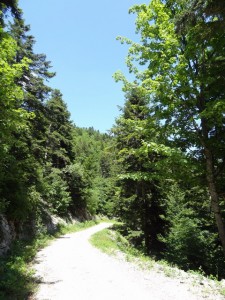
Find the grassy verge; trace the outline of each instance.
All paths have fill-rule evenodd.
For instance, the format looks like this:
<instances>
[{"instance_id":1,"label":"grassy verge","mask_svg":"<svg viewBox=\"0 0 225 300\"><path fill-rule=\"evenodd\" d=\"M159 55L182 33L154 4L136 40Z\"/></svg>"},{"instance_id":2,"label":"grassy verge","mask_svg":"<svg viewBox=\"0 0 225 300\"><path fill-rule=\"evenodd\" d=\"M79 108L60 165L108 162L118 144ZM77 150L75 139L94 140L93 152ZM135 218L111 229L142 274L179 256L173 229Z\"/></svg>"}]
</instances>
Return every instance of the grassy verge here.
<instances>
[{"instance_id":1,"label":"grassy verge","mask_svg":"<svg viewBox=\"0 0 225 300\"><path fill-rule=\"evenodd\" d=\"M86 221L64 226L60 226L58 232L54 236L50 235L42 235L29 242L16 241L7 257L1 258L0 263L0 300L4 300L8 299L13 300L22 300L27 299L28 296L34 292L37 286L35 282L34 272L31 267L32 260L33 260L38 250L39 250L49 244L49 242L63 234L80 231L89 227L96 225L96 221Z\"/></svg>"},{"instance_id":2,"label":"grassy verge","mask_svg":"<svg viewBox=\"0 0 225 300\"><path fill-rule=\"evenodd\" d=\"M80 222L75 223L73 224L63 225L59 226L59 229L54 236L57 237L61 236L59 235L64 235L64 234L77 232L88 228L97 224L101 222L102 221L91 220L90 221Z\"/></svg>"},{"instance_id":3,"label":"grassy verge","mask_svg":"<svg viewBox=\"0 0 225 300\"><path fill-rule=\"evenodd\" d=\"M115 231L110 229L105 229L101 231L100 231L93 235L90 239L91 244L97 248L108 254L114 255L118 255L116 254L121 251L125 254L127 255L126 259L129 260L134 256L138 254L139 255L141 255L138 251L130 246L129 243L122 235Z\"/></svg>"},{"instance_id":4,"label":"grassy verge","mask_svg":"<svg viewBox=\"0 0 225 300\"><path fill-rule=\"evenodd\" d=\"M202 296L206 298L208 294L218 294L218 299L222 299L221 295L225 296L225 282L220 282L215 279L211 279L206 277L201 273L192 271L188 272L183 271L165 261L157 261L145 255L130 245L128 241L119 233L112 229L106 229L99 232L92 236L90 240L91 244L102 251L108 254L117 256L127 261L132 262L141 269L149 270L153 270L158 273L161 273L166 276L172 278L178 279L188 285L190 289Z\"/></svg>"}]
</instances>

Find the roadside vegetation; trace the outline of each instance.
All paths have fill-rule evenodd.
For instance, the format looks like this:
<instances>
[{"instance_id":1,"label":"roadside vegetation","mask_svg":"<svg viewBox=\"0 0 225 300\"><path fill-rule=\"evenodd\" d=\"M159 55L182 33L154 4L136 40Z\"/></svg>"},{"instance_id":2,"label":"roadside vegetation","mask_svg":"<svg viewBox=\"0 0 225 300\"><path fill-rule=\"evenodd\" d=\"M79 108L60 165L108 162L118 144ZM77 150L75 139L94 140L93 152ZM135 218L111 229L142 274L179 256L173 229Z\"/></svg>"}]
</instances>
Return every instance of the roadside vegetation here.
<instances>
[{"instance_id":1,"label":"roadside vegetation","mask_svg":"<svg viewBox=\"0 0 225 300\"><path fill-rule=\"evenodd\" d=\"M6 252L7 232L11 230L11 236L17 239L35 237L30 243L19 240L15 241L8 256L0 259L0 294L3 300L11 294L21 300L33 288L32 273L27 267L38 249L46 243L46 221L49 216L87 220L99 214L117 218L121 223L118 229L121 235L111 232L111 236L97 236L106 251L124 251L142 257L148 266L154 257L159 261L167 261L185 271L197 271L220 280L225 278L225 76L225 11L224 0L151 0L148 4L134 5L130 10L136 17L137 40L133 41L125 37L118 37L122 44L126 43L129 47L126 63L131 74L130 81L119 71L114 76L116 81L122 82L124 94L124 104L120 109L120 114L109 133L101 133L93 128L79 128L71 121L69 112L60 90L51 88L47 82L56 75L45 55L35 53L35 39L30 32L30 26L26 24L17 0L0 1L0 203L0 245ZM167 274L173 274L175 270L168 267ZM60 228L61 232L75 229L72 225L70 229Z\"/></svg>"},{"instance_id":2,"label":"roadside vegetation","mask_svg":"<svg viewBox=\"0 0 225 300\"><path fill-rule=\"evenodd\" d=\"M194 271L190 270L186 272L178 268L176 265L172 264L165 260L158 260L154 257L150 257L146 255L143 251L137 250L125 237L120 234L116 228L116 225L111 228L102 230L93 235L90 239L91 244L105 253L113 256L121 260L129 262L133 264L139 269L146 271L155 272L161 274L179 281L180 283L188 285L191 291L199 295L210 299L210 295L225 296L225 281L219 281L217 277L211 276L207 276L202 270Z\"/></svg>"},{"instance_id":3,"label":"roadside vegetation","mask_svg":"<svg viewBox=\"0 0 225 300\"><path fill-rule=\"evenodd\" d=\"M32 262L38 250L48 245L52 241L56 238L64 234L80 231L90 227L97 224L99 221L87 221L85 222L77 222L73 224L65 225L60 225L57 232L53 235L42 234L34 239L26 242L22 241L16 241L12 247L8 255L0 260L0 299L3 300L9 299L12 300L21 300L25 299L34 292L37 287L38 282L36 280L34 272L32 268Z\"/></svg>"}]
</instances>

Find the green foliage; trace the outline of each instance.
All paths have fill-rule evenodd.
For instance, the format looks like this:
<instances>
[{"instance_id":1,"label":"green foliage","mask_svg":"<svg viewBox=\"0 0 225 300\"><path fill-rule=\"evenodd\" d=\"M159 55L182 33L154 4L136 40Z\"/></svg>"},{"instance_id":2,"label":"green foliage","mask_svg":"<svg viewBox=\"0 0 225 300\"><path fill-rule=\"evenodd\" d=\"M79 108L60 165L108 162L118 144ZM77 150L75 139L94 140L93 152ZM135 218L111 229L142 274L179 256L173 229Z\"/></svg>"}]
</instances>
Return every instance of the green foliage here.
<instances>
[{"instance_id":1,"label":"green foliage","mask_svg":"<svg viewBox=\"0 0 225 300\"><path fill-rule=\"evenodd\" d=\"M162 212L160 189L159 162L167 157L170 153L169 148L160 143L157 134L157 125L148 106L149 99L143 91L137 87L133 87L126 95L126 100L124 108L122 109L123 113L117 120L112 132L115 133L117 157L120 167L118 174L117 184L119 189L115 199L115 211L117 215L125 224L127 237L138 247L144 247L147 253L153 253L156 249L160 247L160 242L157 237L158 234L163 232L163 220L159 217Z\"/></svg>"},{"instance_id":2,"label":"green foliage","mask_svg":"<svg viewBox=\"0 0 225 300\"><path fill-rule=\"evenodd\" d=\"M54 90L51 95L51 99L47 103L48 122L49 121L47 132L46 151L45 157L51 162L53 167L61 169L70 163L73 158L72 147L72 132L73 128L71 123L69 119L70 118L70 114L67 109L65 102L62 99L62 95L59 90Z\"/></svg>"},{"instance_id":3,"label":"green foliage","mask_svg":"<svg viewBox=\"0 0 225 300\"><path fill-rule=\"evenodd\" d=\"M221 249L225 253L224 200L224 141L224 78L223 74L224 64L224 45L225 41L223 29L225 17L224 9L219 5L220 1L172 1L152 0L149 4L135 5L130 9L130 13L136 13L136 30L139 35L139 43L120 37L121 43L126 43L130 46L126 62L130 72L134 74L134 82L129 82L122 73L115 73L115 80L123 82L123 91L132 98L129 104L127 100L123 109L123 115L118 119L115 134L117 135L118 161L122 166L119 179L122 184L116 204L125 224L126 234L143 241L142 213L144 201L157 204L152 215L153 208L147 211L152 220L158 220L157 236L163 235L160 252L185 268L197 268L201 266L206 272L224 276L224 265ZM144 111L141 102L133 102L132 96L133 90L138 91L139 98L144 97L147 105ZM148 184L148 189L144 191L145 198L140 192L143 182ZM213 221L210 209L214 212L217 230ZM146 118L140 112L140 107L145 114ZM176 185L172 191L170 184ZM154 237L154 231L149 235Z\"/></svg>"},{"instance_id":4,"label":"green foliage","mask_svg":"<svg viewBox=\"0 0 225 300\"><path fill-rule=\"evenodd\" d=\"M67 183L63 180L62 176L63 176L61 171L60 170L56 168L52 168L50 172L45 178L45 193L44 198L48 204L50 209L54 214L62 216L66 216L68 212L68 208L72 200L69 191Z\"/></svg>"},{"instance_id":5,"label":"green foliage","mask_svg":"<svg viewBox=\"0 0 225 300\"><path fill-rule=\"evenodd\" d=\"M164 255L167 260L186 270L192 269L197 270L201 269L208 274L214 274L220 278L224 276L224 263L220 248L218 248L218 234L213 223L212 215L205 205L207 199L206 194L197 187L190 192L183 192L177 184L171 184L165 196L165 218L167 222L167 228L165 236L160 238L166 244L166 251ZM198 210L196 210L196 206L193 200L198 196L199 206Z\"/></svg>"},{"instance_id":6,"label":"green foliage","mask_svg":"<svg viewBox=\"0 0 225 300\"><path fill-rule=\"evenodd\" d=\"M98 213L103 214L110 214L107 207L108 203L112 202L111 196L114 196L113 166L114 168L112 160L114 153L109 148L113 139L106 134L102 134L92 128L87 128L89 129L75 127L73 135L73 151L75 155L75 162L71 170L70 167L69 184L72 192L73 198L72 210L76 215L76 211L85 210L92 214ZM74 169L74 175L70 172ZM71 179L76 177L76 180Z\"/></svg>"},{"instance_id":7,"label":"green foliage","mask_svg":"<svg viewBox=\"0 0 225 300\"><path fill-rule=\"evenodd\" d=\"M0 16L1 24L4 24L4 16L7 12L9 9L15 18L21 19L21 11L18 7L18 0L2 0L0 4L0 12L1 12Z\"/></svg>"},{"instance_id":8,"label":"green foliage","mask_svg":"<svg viewBox=\"0 0 225 300\"><path fill-rule=\"evenodd\" d=\"M19 63L14 63L14 58L16 54L16 44L14 40L0 28L0 45L1 49L0 58L0 80L2 88L1 87L0 96L1 106L2 108L0 112L0 135L1 143L0 152L1 156L7 154L9 147L13 142L11 135L12 135L12 132L18 132L22 129L26 127L26 122L28 118L34 115L27 113L24 109L20 107L23 97L23 93L22 88L17 85L16 82L21 75L24 69L28 68L29 60L25 58Z\"/></svg>"},{"instance_id":9,"label":"green foliage","mask_svg":"<svg viewBox=\"0 0 225 300\"><path fill-rule=\"evenodd\" d=\"M117 256L121 259L121 257L132 263L137 267L141 269L148 270L153 270L153 272L162 273L169 277L178 279L179 281L191 283L194 287L198 286L198 293L205 297L209 293L213 295L224 295L224 289L223 284L219 283L217 278L210 276L209 278L205 277L204 272L200 269L196 271L190 271L186 273L179 269L175 265L168 262L164 260L155 261L152 257L147 256L141 251L139 251L130 244L129 242L120 232L123 224L115 223L112 228L101 231L93 235L90 240L93 246L94 246L106 253ZM203 282L207 283L207 288L204 286ZM189 289L192 290L191 284ZM209 286L211 290L207 290Z\"/></svg>"},{"instance_id":10,"label":"green foliage","mask_svg":"<svg viewBox=\"0 0 225 300\"><path fill-rule=\"evenodd\" d=\"M38 249L39 249L45 245L47 240L45 236L38 239L27 243L19 241L15 242L8 256L0 260L0 291L0 299L22 299L27 298L29 294L33 291L36 286L34 278L34 273L32 269L28 268L28 264L32 261Z\"/></svg>"},{"instance_id":11,"label":"green foliage","mask_svg":"<svg viewBox=\"0 0 225 300\"><path fill-rule=\"evenodd\" d=\"M28 29L24 27L22 19L16 19L13 31L6 33L4 28L0 28L1 34L0 36L1 52L0 62L1 66L0 79L2 88L0 94L1 102L0 123L0 138L1 142L0 151L0 198L2 199L1 208L1 212L3 212L12 220L19 223L29 218L36 210L40 192L41 168L40 161L36 160L35 148L38 143L37 139L35 140L34 136L39 137L37 133L40 132L40 128L33 128L34 121L37 115L38 109L34 110L31 104L31 101L27 101L28 94L31 95L28 85L37 86L38 77L35 73L32 48L34 41L27 43L27 38L26 33ZM39 103L41 99L36 96L35 101ZM32 76L36 78L36 82L30 80ZM39 96L42 92L39 88Z\"/></svg>"},{"instance_id":12,"label":"green foliage","mask_svg":"<svg viewBox=\"0 0 225 300\"><path fill-rule=\"evenodd\" d=\"M225 45L224 30L225 10L219 1L171 1L153 0L148 4L136 5L129 11L137 15L136 28L140 38L139 43L120 37L121 42L130 45L126 65L135 76L134 82L130 82L119 72L114 79L122 81L125 94L125 103L110 135L101 133L91 128L78 128L71 123L70 114L59 90L53 90L45 83L55 75L44 54L36 54L33 50L35 39L29 33L30 28L24 23L17 5L17 1L3 1L0 5L0 81L1 85L0 98L0 211L16 225L19 234L25 223L32 219L36 225L33 232L39 232L42 227L42 210L46 209L52 213L65 217L71 214L82 219L86 219L97 213L117 217L124 222L120 230L132 244L149 254L161 256L186 269L200 269L219 277L224 276L224 264L221 243L225 250L224 209L225 176L224 95L225 91L224 68L225 61L224 57ZM24 291L24 297L29 289L29 275L25 268L23 256L19 256L8 263L9 274L4 265L4 289L11 290L10 285L16 281L17 275L22 274L13 293ZM16 19L6 28L4 24L6 14L10 7ZM130 248L122 238L116 234L117 247ZM215 213L218 231L213 220L211 210ZM107 245L108 241L103 237L102 243Z\"/></svg>"},{"instance_id":13,"label":"green foliage","mask_svg":"<svg viewBox=\"0 0 225 300\"><path fill-rule=\"evenodd\" d=\"M50 71L51 65L44 54L36 54L34 50L35 38L29 34L30 26L25 24L24 20L20 17L15 18L8 22L7 29L4 25L4 19L10 6L14 11L18 8L15 1L0 4L1 15L0 42L1 51L0 58L1 69L0 74L1 89L0 96L1 105L0 118L0 211L15 225L17 235L21 235L25 229L25 224L29 224L32 234L43 231L43 225L44 211L65 217L69 217L71 213L82 219L86 219L97 210L99 198L99 185L101 174L100 160L104 165L100 152L104 147L104 139L108 138L93 129L80 131L82 136L75 140L73 136L75 129L70 120L70 114L59 90L53 90L45 83L56 74ZM79 145L85 145L87 139L85 151L81 148L79 153ZM74 149L76 153L76 159L74 158Z\"/></svg>"},{"instance_id":14,"label":"green foliage","mask_svg":"<svg viewBox=\"0 0 225 300\"><path fill-rule=\"evenodd\" d=\"M20 241L16 241L11 249L9 254L5 257L0 259L0 299L25 299L33 293L37 287L37 283L34 272L31 267L30 264L34 258L38 250L39 250L48 244L49 241L53 239L53 236L44 235L40 235L34 239L26 242ZM96 221L89 221L85 222L78 222L74 224L61 226L58 232L54 235L57 237L63 234L75 232L83 230L96 224Z\"/></svg>"},{"instance_id":15,"label":"green foliage","mask_svg":"<svg viewBox=\"0 0 225 300\"><path fill-rule=\"evenodd\" d=\"M110 229L105 229L101 231L96 233L92 236L90 240L91 244L106 253L111 254L116 254L117 251L123 251L128 250L129 246L129 242L121 235L115 231Z\"/></svg>"},{"instance_id":16,"label":"green foliage","mask_svg":"<svg viewBox=\"0 0 225 300\"><path fill-rule=\"evenodd\" d=\"M54 235L57 237L63 234L78 232L79 231L84 230L99 223L99 221L95 220L89 220L87 221L81 222L77 222L73 224L71 224L63 225L59 226L59 231Z\"/></svg>"}]
</instances>

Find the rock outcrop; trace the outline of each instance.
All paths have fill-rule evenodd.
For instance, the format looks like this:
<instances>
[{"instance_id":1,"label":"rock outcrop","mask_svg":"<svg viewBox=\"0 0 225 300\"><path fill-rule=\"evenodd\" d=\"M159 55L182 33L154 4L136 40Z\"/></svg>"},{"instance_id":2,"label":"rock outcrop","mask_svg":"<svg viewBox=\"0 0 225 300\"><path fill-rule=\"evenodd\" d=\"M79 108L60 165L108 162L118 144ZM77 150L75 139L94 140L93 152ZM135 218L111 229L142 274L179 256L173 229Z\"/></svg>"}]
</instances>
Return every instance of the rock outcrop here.
<instances>
[{"instance_id":1,"label":"rock outcrop","mask_svg":"<svg viewBox=\"0 0 225 300\"><path fill-rule=\"evenodd\" d=\"M13 222L8 221L5 216L1 215L0 216L0 255L3 255L7 253L7 252L10 248L12 243L15 239L16 237L16 233L15 226L13 223Z\"/></svg>"},{"instance_id":2,"label":"rock outcrop","mask_svg":"<svg viewBox=\"0 0 225 300\"><path fill-rule=\"evenodd\" d=\"M46 232L52 234L57 231L60 225L66 225L66 221L58 216L53 215L46 210L42 212L42 220L38 224L34 217L29 219L24 222L17 222L8 220L4 215L0 214L0 256L4 255L10 250L12 243L15 239L22 240L28 240L30 239L39 233ZM72 221L68 220L70 222Z\"/></svg>"}]
</instances>

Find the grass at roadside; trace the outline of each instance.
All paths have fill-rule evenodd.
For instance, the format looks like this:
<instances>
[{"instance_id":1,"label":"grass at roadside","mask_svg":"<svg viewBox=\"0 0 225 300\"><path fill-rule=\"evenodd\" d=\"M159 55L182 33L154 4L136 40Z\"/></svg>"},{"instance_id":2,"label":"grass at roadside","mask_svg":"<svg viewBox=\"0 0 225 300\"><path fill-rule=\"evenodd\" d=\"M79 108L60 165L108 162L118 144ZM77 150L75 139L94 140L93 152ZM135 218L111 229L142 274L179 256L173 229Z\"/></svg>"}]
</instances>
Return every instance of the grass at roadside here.
<instances>
[{"instance_id":1,"label":"grass at roadside","mask_svg":"<svg viewBox=\"0 0 225 300\"><path fill-rule=\"evenodd\" d=\"M123 258L124 260L135 263L135 265L141 269L149 270L151 269L158 273L163 273L165 276L179 279L192 287L195 292L200 293L204 298L208 294L218 294L218 297L225 296L225 283L220 282L215 279L211 279L206 277L201 273L192 271L188 272L183 271L165 261L156 261L148 256L137 250L119 233L115 230L111 229L105 229L93 235L90 240L91 244L102 251L108 254Z\"/></svg>"},{"instance_id":2,"label":"grass at roadside","mask_svg":"<svg viewBox=\"0 0 225 300\"><path fill-rule=\"evenodd\" d=\"M122 235L115 231L110 229L105 229L101 231L100 231L93 235L90 239L91 244L97 248L108 254L117 255L118 252L121 251L125 254L127 255L127 260L131 260L132 256L136 256L137 254L142 255L138 251L129 245L129 243Z\"/></svg>"},{"instance_id":3,"label":"grass at roadside","mask_svg":"<svg viewBox=\"0 0 225 300\"><path fill-rule=\"evenodd\" d=\"M153 264L153 260L149 257L146 256L140 251L131 246L127 239L120 234L120 233L115 230L111 229L105 229L101 231L100 231L93 235L90 239L91 244L102 251L108 254L117 256L119 255L123 255L124 259L127 261L138 263L139 267L142 268L148 266L149 269Z\"/></svg>"},{"instance_id":4,"label":"grass at roadside","mask_svg":"<svg viewBox=\"0 0 225 300\"><path fill-rule=\"evenodd\" d=\"M79 222L72 224L67 225L59 226L59 229L54 236L50 235L42 235L37 237L33 240L28 242L16 241L13 246L8 256L0 259L0 300L8 300L6 299L15 300L20 300L27 299L28 295L33 293L36 288L37 284L35 281L34 272L32 269L31 264L38 250L44 247L49 244L49 242L63 234L80 231L87 228L97 224L97 221L87 221L85 222Z\"/></svg>"},{"instance_id":5,"label":"grass at roadside","mask_svg":"<svg viewBox=\"0 0 225 300\"><path fill-rule=\"evenodd\" d=\"M105 229L99 232L98 232L91 237L90 240L92 244L93 245L97 248L108 254L114 254L116 251L121 250L119 247L117 242L115 242L111 235L109 237L109 232L111 232L107 229Z\"/></svg>"},{"instance_id":6,"label":"grass at roadside","mask_svg":"<svg viewBox=\"0 0 225 300\"><path fill-rule=\"evenodd\" d=\"M88 221L82 222L77 222L73 224L61 225L59 226L59 230L56 232L54 236L56 237L60 237L58 236L63 235L69 233L77 232L88 228L99 223L100 223L100 221L92 220Z\"/></svg>"}]
</instances>

